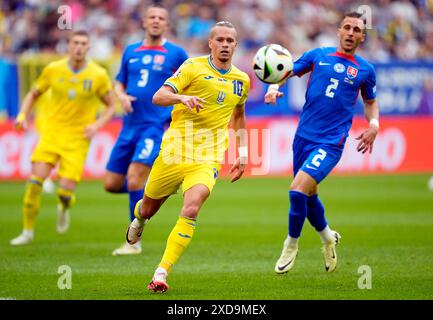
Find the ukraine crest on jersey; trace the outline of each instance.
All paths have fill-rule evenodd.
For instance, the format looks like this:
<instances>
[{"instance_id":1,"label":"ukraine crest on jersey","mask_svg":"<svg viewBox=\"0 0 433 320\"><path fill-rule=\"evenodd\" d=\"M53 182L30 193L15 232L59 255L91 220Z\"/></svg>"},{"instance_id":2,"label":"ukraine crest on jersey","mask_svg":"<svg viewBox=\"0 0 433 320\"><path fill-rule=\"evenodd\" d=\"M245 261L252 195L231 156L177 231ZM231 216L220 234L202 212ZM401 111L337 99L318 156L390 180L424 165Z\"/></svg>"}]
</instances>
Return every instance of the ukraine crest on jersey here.
<instances>
[{"instance_id":1,"label":"ukraine crest on jersey","mask_svg":"<svg viewBox=\"0 0 433 320\"><path fill-rule=\"evenodd\" d=\"M235 107L244 104L249 93L250 83L248 75L232 65L228 71L220 70L213 64L210 56L200 56L202 57L191 58L185 61L172 77L166 80L165 85L171 87L175 93L199 97L205 100L204 107L200 112L190 111L184 104L176 104L172 112L172 121L169 128L164 136L162 146L162 156L167 159L171 157L180 162L188 161L201 162L221 162L228 144L228 134L227 127Z\"/></svg>"}]
</instances>

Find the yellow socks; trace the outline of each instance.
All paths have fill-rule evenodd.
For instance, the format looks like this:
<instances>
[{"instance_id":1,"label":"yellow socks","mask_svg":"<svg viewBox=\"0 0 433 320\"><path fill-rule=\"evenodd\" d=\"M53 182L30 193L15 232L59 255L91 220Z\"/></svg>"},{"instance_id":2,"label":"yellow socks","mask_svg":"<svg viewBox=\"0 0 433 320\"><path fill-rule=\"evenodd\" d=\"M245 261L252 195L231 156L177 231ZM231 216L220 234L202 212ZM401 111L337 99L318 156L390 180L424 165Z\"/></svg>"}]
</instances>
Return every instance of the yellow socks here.
<instances>
[{"instance_id":1,"label":"yellow socks","mask_svg":"<svg viewBox=\"0 0 433 320\"><path fill-rule=\"evenodd\" d=\"M60 187L57 190L57 194L61 205L66 209L72 206L75 202L75 196L73 191Z\"/></svg>"},{"instance_id":2,"label":"yellow socks","mask_svg":"<svg viewBox=\"0 0 433 320\"><path fill-rule=\"evenodd\" d=\"M31 176L27 183L23 203L23 226L24 230L33 230L35 226L36 217L39 211L40 207L40 196L42 189L43 179L39 177L35 176Z\"/></svg>"},{"instance_id":3,"label":"yellow socks","mask_svg":"<svg viewBox=\"0 0 433 320\"><path fill-rule=\"evenodd\" d=\"M175 226L169 236L167 241L167 245L163 256L159 266L163 268L169 273L172 267L178 260L190 243L193 236L196 224L195 220L183 217L179 217Z\"/></svg>"}]
</instances>

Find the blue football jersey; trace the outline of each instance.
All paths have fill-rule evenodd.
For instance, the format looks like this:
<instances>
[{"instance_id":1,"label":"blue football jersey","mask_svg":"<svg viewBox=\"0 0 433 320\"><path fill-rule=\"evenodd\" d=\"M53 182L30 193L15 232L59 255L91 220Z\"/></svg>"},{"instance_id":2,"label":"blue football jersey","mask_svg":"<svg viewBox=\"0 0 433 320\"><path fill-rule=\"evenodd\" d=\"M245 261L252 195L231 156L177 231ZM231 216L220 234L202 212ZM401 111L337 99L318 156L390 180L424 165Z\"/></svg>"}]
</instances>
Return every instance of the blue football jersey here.
<instances>
[{"instance_id":1,"label":"blue football jersey","mask_svg":"<svg viewBox=\"0 0 433 320\"><path fill-rule=\"evenodd\" d=\"M133 111L123 117L123 122L124 128L133 126L148 125L165 126L163 125L170 121L172 107L163 107L152 104L152 98L154 94L163 84L167 78L169 78L188 57L186 51L180 47L167 41L161 46L146 46L141 42L135 43L127 46L123 54L119 72L115 79L125 85L126 93L137 98L136 100L132 102Z\"/></svg>"},{"instance_id":2,"label":"blue football jersey","mask_svg":"<svg viewBox=\"0 0 433 320\"><path fill-rule=\"evenodd\" d=\"M347 55L337 52L337 47L325 47L311 50L303 54L294 64L294 73L299 77L311 71L306 93L306 101L303 107L297 131L298 135L308 140L339 145L344 144L352 124L356 101L360 91L363 98L367 100L376 99L376 74L373 66L360 56L356 55Z\"/></svg>"}]
</instances>

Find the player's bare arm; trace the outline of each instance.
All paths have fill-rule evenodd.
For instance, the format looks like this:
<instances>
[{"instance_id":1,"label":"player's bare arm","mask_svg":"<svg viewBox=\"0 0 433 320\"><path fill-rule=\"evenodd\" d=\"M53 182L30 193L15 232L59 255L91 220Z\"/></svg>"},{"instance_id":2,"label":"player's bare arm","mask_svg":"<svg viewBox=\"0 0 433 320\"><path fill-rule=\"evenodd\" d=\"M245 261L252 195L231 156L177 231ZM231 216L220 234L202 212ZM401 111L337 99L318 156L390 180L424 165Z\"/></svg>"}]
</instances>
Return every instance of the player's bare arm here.
<instances>
[{"instance_id":1,"label":"player's bare arm","mask_svg":"<svg viewBox=\"0 0 433 320\"><path fill-rule=\"evenodd\" d=\"M170 86L164 85L153 95L152 103L157 105L164 106L170 106L181 103L185 105L191 111L195 110L198 112L204 108L204 104L206 101L198 97L178 94L177 95L174 91Z\"/></svg>"},{"instance_id":2,"label":"player's bare arm","mask_svg":"<svg viewBox=\"0 0 433 320\"><path fill-rule=\"evenodd\" d=\"M126 93L124 84L120 82L116 81L114 87L114 89L115 93L121 104L121 109L122 107L123 112L127 114L132 112L133 110L132 106L132 102L136 100L136 97L129 95Z\"/></svg>"},{"instance_id":3,"label":"player's bare arm","mask_svg":"<svg viewBox=\"0 0 433 320\"><path fill-rule=\"evenodd\" d=\"M294 70L292 70L287 78L284 79L284 81L278 84L273 84L269 86L266 94L265 95L265 103L268 104L270 103L276 105L277 98L282 97L283 95L283 93L279 91L279 89L287 80L295 75L293 71Z\"/></svg>"},{"instance_id":4,"label":"player's bare arm","mask_svg":"<svg viewBox=\"0 0 433 320\"><path fill-rule=\"evenodd\" d=\"M26 96L24 100L20 109L20 111L15 120L14 127L18 130L26 130L28 126L28 116L34 104L38 97L42 94L39 90L35 88L30 91Z\"/></svg>"},{"instance_id":5,"label":"player's bare arm","mask_svg":"<svg viewBox=\"0 0 433 320\"><path fill-rule=\"evenodd\" d=\"M379 110L377 102L374 98L373 100L368 100L364 101L364 110L365 116L370 125L371 126L355 139L360 140L357 147L357 151L363 153L367 152L367 151L371 153L373 149L373 145L377 135L379 128Z\"/></svg>"},{"instance_id":6,"label":"player's bare arm","mask_svg":"<svg viewBox=\"0 0 433 320\"><path fill-rule=\"evenodd\" d=\"M246 128L245 105L243 104L236 107L233 112L233 127L236 132L237 140L237 144L239 155L229 172L232 176L231 182L234 182L240 179L244 173L248 158L248 152L247 141Z\"/></svg>"},{"instance_id":7,"label":"player's bare arm","mask_svg":"<svg viewBox=\"0 0 433 320\"><path fill-rule=\"evenodd\" d=\"M85 129L85 136L89 139L93 137L99 129L101 129L113 116L115 112L115 99L114 94L112 90L111 90L105 94L101 99L104 104L106 107L105 111L101 114L97 121L96 121L92 124L87 126Z\"/></svg>"}]
</instances>

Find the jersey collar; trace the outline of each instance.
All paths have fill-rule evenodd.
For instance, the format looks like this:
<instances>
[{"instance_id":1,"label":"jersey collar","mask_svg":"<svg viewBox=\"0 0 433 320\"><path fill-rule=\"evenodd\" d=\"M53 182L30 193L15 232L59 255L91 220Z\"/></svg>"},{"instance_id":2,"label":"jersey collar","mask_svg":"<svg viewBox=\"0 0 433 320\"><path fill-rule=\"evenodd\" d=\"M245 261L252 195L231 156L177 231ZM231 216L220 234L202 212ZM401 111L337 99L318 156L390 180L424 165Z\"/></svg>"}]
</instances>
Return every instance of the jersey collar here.
<instances>
[{"instance_id":1,"label":"jersey collar","mask_svg":"<svg viewBox=\"0 0 433 320\"><path fill-rule=\"evenodd\" d=\"M70 62L68 58L67 62L67 66L70 71L75 74L78 74L79 73L86 68L88 64L88 61L87 58L83 67L77 70L75 70L70 66Z\"/></svg>"},{"instance_id":2,"label":"jersey collar","mask_svg":"<svg viewBox=\"0 0 433 320\"><path fill-rule=\"evenodd\" d=\"M329 54L329 56L335 56L343 58L348 60L352 62L358 66L360 66L359 65L354 55L350 55L346 54L336 51L336 52Z\"/></svg>"},{"instance_id":3,"label":"jersey collar","mask_svg":"<svg viewBox=\"0 0 433 320\"><path fill-rule=\"evenodd\" d=\"M150 50L160 51L166 53L169 51L163 46L166 44L167 40L166 38L163 38L161 44L156 46L152 46L146 45L144 39L141 44L141 45L134 50L135 52L139 51Z\"/></svg>"},{"instance_id":4,"label":"jersey collar","mask_svg":"<svg viewBox=\"0 0 433 320\"><path fill-rule=\"evenodd\" d=\"M211 57L211 55L209 55L208 58L208 62L211 67L218 72L223 75L224 75L230 72L232 68L232 66L230 66L230 68L228 70L222 69L217 68L213 63Z\"/></svg>"}]
</instances>

